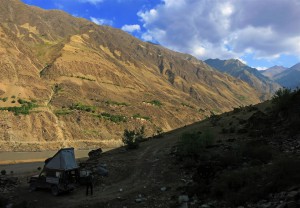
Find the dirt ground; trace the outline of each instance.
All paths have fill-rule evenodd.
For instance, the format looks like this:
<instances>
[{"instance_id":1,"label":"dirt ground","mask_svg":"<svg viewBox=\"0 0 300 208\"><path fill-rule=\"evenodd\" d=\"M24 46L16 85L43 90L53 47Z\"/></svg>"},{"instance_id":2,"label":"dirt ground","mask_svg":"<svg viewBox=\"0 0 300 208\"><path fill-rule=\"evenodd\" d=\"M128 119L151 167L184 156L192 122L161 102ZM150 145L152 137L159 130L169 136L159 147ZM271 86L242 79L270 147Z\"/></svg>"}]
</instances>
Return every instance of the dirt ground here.
<instances>
[{"instance_id":1,"label":"dirt ground","mask_svg":"<svg viewBox=\"0 0 300 208\"><path fill-rule=\"evenodd\" d=\"M55 197L48 191L41 191L29 192L29 188L26 182L26 176L22 177L20 186L11 197L18 202L26 200L30 207L142 207L169 207L177 201L178 197L181 193L180 188L187 181L189 176L186 175L175 166L176 161L174 157L171 153L172 148L176 143L180 135L185 131L191 131L197 127L197 123L182 129L178 129L171 133L166 134L161 138L154 139L141 143L139 149L127 151L124 147L116 149L103 153L97 162L107 164L110 176L99 179L94 187L94 196L85 196L85 186L79 187L73 192Z\"/></svg>"}]
</instances>

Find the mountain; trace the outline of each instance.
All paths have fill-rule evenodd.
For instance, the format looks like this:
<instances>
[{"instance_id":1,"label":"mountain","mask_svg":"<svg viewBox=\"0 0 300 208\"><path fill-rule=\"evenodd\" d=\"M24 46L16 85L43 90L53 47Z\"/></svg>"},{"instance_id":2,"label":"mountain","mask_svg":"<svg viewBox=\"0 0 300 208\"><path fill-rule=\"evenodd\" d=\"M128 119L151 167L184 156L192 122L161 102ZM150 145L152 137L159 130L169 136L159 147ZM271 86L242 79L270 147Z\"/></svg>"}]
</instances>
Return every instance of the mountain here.
<instances>
[{"instance_id":1,"label":"mountain","mask_svg":"<svg viewBox=\"0 0 300 208\"><path fill-rule=\"evenodd\" d=\"M274 80L283 86L287 88L296 89L294 88L300 87L300 63L299 63L280 73L275 75L273 78Z\"/></svg>"},{"instance_id":2,"label":"mountain","mask_svg":"<svg viewBox=\"0 0 300 208\"><path fill-rule=\"evenodd\" d=\"M230 110L234 107L251 104L259 102L260 93L241 80L219 72L206 64L187 54L178 53L154 44L143 42L120 30L105 26L100 26L81 18L77 18L58 10L43 10L39 8L26 5L17 0L1 0L0 15L0 111L0 151L33 151L71 146L78 148L88 148L114 146L120 146L124 129L134 129L144 125L148 136L180 127L202 119L208 116L213 112L218 113Z\"/></svg>"},{"instance_id":3,"label":"mountain","mask_svg":"<svg viewBox=\"0 0 300 208\"><path fill-rule=\"evenodd\" d=\"M214 59L209 59L204 62L206 63L212 67L224 73L225 73L229 74L246 82L255 89L260 92L261 92L260 96L261 100L269 99L275 91L277 91L280 87L280 85L279 85L273 81L272 81L260 73L257 69L249 67L240 61L235 59L226 60Z\"/></svg>"},{"instance_id":4,"label":"mountain","mask_svg":"<svg viewBox=\"0 0 300 208\"><path fill-rule=\"evenodd\" d=\"M285 71L288 68L281 66L276 66L278 65L271 67L265 70L261 70L260 72L265 76L272 80L275 76Z\"/></svg>"}]
</instances>

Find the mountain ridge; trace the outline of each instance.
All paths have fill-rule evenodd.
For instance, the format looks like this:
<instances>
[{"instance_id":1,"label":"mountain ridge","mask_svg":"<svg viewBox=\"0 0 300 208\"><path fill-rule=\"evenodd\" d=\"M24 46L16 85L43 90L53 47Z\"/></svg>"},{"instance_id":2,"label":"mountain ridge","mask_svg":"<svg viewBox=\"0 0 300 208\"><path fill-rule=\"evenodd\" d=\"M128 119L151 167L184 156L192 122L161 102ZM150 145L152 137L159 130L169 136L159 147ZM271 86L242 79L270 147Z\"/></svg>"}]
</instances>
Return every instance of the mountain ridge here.
<instances>
[{"instance_id":1,"label":"mountain ridge","mask_svg":"<svg viewBox=\"0 0 300 208\"><path fill-rule=\"evenodd\" d=\"M235 59L224 60L216 59L208 59L204 61L206 63L212 67L224 73L227 73L246 82L251 86L261 93L260 97L262 101L271 98L273 93L277 91L280 87L280 85L271 80L260 73L257 69L253 68L250 67L243 63L239 60Z\"/></svg>"}]
</instances>

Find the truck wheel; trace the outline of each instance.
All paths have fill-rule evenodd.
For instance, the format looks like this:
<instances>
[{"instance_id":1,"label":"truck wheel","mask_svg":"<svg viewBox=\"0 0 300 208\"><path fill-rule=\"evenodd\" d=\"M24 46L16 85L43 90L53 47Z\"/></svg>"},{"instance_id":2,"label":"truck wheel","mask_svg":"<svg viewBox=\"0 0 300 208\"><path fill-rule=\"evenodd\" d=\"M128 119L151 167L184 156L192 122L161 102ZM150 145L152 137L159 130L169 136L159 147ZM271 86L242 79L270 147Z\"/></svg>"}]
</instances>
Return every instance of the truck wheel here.
<instances>
[{"instance_id":1,"label":"truck wheel","mask_svg":"<svg viewBox=\"0 0 300 208\"><path fill-rule=\"evenodd\" d=\"M59 190L57 186L55 185L53 185L52 187L51 185L51 189L52 195L57 196L59 195Z\"/></svg>"}]
</instances>

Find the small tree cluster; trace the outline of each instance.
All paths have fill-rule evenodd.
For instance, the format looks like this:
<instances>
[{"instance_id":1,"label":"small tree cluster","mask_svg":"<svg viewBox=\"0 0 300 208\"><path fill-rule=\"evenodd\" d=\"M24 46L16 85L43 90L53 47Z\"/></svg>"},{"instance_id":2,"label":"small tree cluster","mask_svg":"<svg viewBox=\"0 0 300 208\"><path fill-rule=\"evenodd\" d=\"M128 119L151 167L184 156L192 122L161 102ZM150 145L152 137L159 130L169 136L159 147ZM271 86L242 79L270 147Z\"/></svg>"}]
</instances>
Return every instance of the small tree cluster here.
<instances>
[{"instance_id":1,"label":"small tree cluster","mask_svg":"<svg viewBox=\"0 0 300 208\"><path fill-rule=\"evenodd\" d=\"M272 98L272 102L274 105L274 109L278 111L283 110L288 107L288 103L290 102L290 98L291 98L293 93L291 89L283 88L282 88L275 92L275 93Z\"/></svg>"},{"instance_id":2,"label":"small tree cluster","mask_svg":"<svg viewBox=\"0 0 300 208\"><path fill-rule=\"evenodd\" d=\"M6 175L6 170L1 170L1 175Z\"/></svg>"},{"instance_id":3,"label":"small tree cluster","mask_svg":"<svg viewBox=\"0 0 300 208\"><path fill-rule=\"evenodd\" d=\"M140 129L136 130L131 130L125 129L124 131L122 140L125 145L127 145L127 149L137 149L139 146L140 141L144 139L144 136L145 128L143 125Z\"/></svg>"}]
</instances>

